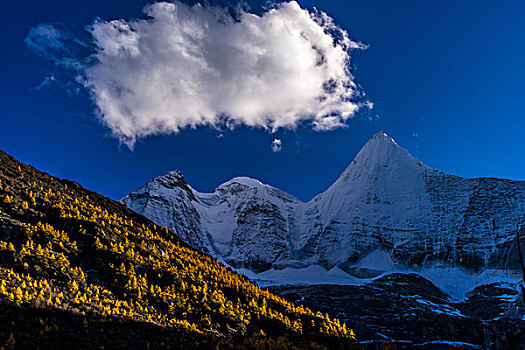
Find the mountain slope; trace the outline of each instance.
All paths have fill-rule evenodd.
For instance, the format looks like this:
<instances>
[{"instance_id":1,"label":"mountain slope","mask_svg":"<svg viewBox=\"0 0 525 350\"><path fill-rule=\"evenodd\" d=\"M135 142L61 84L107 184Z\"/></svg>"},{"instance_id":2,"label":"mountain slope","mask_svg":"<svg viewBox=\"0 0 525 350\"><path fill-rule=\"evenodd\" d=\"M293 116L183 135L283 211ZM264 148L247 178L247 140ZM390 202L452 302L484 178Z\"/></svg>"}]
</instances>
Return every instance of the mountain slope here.
<instances>
[{"instance_id":1,"label":"mountain slope","mask_svg":"<svg viewBox=\"0 0 525 350\"><path fill-rule=\"evenodd\" d=\"M146 218L131 211L121 204L85 189L73 182L55 178L18 162L0 150L0 346L27 348L103 348L257 348L355 348L355 339L352 331L338 321L294 305L260 288L210 257L191 248L165 227L159 227ZM178 174L173 172L170 182L179 195L193 201L192 190L177 182Z\"/></svg>"},{"instance_id":2,"label":"mountain slope","mask_svg":"<svg viewBox=\"0 0 525 350\"><path fill-rule=\"evenodd\" d=\"M443 173L428 167L413 157L383 132L371 138L335 183L306 204L282 191L249 178L235 178L221 185L211 193L200 193L189 186L179 172L174 182L171 173L158 177L124 198L123 202L130 208L147 216L157 223L173 228L178 235L198 249L205 251L237 268L244 268L257 273L270 269L278 271L287 268L305 268L317 265L336 272L341 270L356 278L373 277L392 270L417 270L427 267L464 270L471 274L494 270L515 273L519 268L514 233L518 223L525 213L525 182L486 178L466 179Z\"/></svg>"}]
</instances>

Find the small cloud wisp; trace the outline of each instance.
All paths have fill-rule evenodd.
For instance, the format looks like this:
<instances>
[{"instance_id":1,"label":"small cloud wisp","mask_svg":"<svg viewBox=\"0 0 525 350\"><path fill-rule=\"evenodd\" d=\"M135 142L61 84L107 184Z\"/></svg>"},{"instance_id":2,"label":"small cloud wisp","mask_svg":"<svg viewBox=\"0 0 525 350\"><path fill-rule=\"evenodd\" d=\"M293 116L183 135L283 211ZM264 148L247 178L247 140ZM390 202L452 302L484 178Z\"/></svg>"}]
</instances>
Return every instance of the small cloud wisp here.
<instances>
[{"instance_id":1,"label":"small cloud wisp","mask_svg":"<svg viewBox=\"0 0 525 350\"><path fill-rule=\"evenodd\" d=\"M271 148L273 152L280 152L282 148L282 143L280 139L275 139L272 141Z\"/></svg>"}]
</instances>

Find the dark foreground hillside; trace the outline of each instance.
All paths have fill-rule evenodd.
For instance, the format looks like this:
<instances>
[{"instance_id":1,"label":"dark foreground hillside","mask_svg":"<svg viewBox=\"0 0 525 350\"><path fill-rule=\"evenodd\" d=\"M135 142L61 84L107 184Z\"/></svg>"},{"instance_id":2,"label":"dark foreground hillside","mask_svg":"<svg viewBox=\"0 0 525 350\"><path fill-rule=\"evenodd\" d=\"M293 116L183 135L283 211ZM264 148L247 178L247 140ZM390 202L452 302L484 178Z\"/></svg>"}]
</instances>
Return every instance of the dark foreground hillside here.
<instances>
[{"instance_id":1,"label":"dark foreground hillside","mask_svg":"<svg viewBox=\"0 0 525 350\"><path fill-rule=\"evenodd\" d=\"M170 231L129 210L123 205L85 189L73 182L56 178L24 165L0 150L0 347L7 349L19 348L152 349L156 348L177 349L205 348L236 349L246 348L267 349L351 349L357 347L353 332L337 320L289 302L257 287L243 276L232 271L208 256L189 248Z\"/></svg>"},{"instance_id":2,"label":"dark foreground hillside","mask_svg":"<svg viewBox=\"0 0 525 350\"><path fill-rule=\"evenodd\" d=\"M396 349L457 350L489 349L494 350L525 349L525 322L522 315L521 302L514 299L518 296L516 291L503 285L495 284L479 286L463 300L454 300L442 292L430 282L416 274L393 273L360 286L340 285L287 286L270 288L273 292L291 301L329 314L352 325L364 349L374 350L384 348L387 343Z\"/></svg>"}]
</instances>

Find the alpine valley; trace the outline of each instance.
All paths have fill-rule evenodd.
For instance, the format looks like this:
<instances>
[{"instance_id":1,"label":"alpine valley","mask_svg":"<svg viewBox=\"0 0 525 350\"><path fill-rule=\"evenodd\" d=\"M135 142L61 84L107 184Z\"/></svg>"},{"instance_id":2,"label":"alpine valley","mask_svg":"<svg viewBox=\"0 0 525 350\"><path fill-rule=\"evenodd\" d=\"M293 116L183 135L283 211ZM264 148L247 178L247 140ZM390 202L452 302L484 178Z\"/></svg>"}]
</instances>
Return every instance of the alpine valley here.
<instances>
[{"instance_id":1,"label":"alpine valley","mask_svg":"<svg viewBox=\"0 0 525 350\"><path fill-rule=\"evenodd\" d=\"M193 247L214 257L289 300L328 313L353 325L359 339L372 348L388 341L400 348L525 348L525 326L522 296L519 284L522 280L518 235L525 213L525 182L491 178L466 179L435 170L418 161L382 131L371 138L336 181L325 191L306 203L276 188L249 177L236 177L220 185L211 193L201 193L191 187L179 171L172 171L154 179L121 200L126 206L156 223L173 229L178 236Z\"/></svg>"}]
</instances>

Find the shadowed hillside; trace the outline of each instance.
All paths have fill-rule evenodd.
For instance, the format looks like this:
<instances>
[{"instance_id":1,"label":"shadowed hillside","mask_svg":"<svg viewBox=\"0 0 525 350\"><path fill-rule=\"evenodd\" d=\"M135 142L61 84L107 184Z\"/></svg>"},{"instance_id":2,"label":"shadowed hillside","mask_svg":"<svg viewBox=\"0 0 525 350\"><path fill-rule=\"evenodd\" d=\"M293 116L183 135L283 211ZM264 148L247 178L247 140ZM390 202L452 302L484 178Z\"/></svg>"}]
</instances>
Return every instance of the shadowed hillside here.
<instances>
[{"instance_id":1,"label":"shadowed hillside","mask_svg":"<svg viewBox=\"0 0 525 350\"><path fill-rule=\"evenodd\" d=\"M7 348L152 348L258 348L262 349L329 348L356 348L355 335L346 325L319 313L315 314L302 306L297 306L262 289L210 257L191 248L179 240L174 233L129 210L123 205L86 189L73 182L56 178L20 163L0 150L0 346Z\"/></svg>"}]
</instances>

